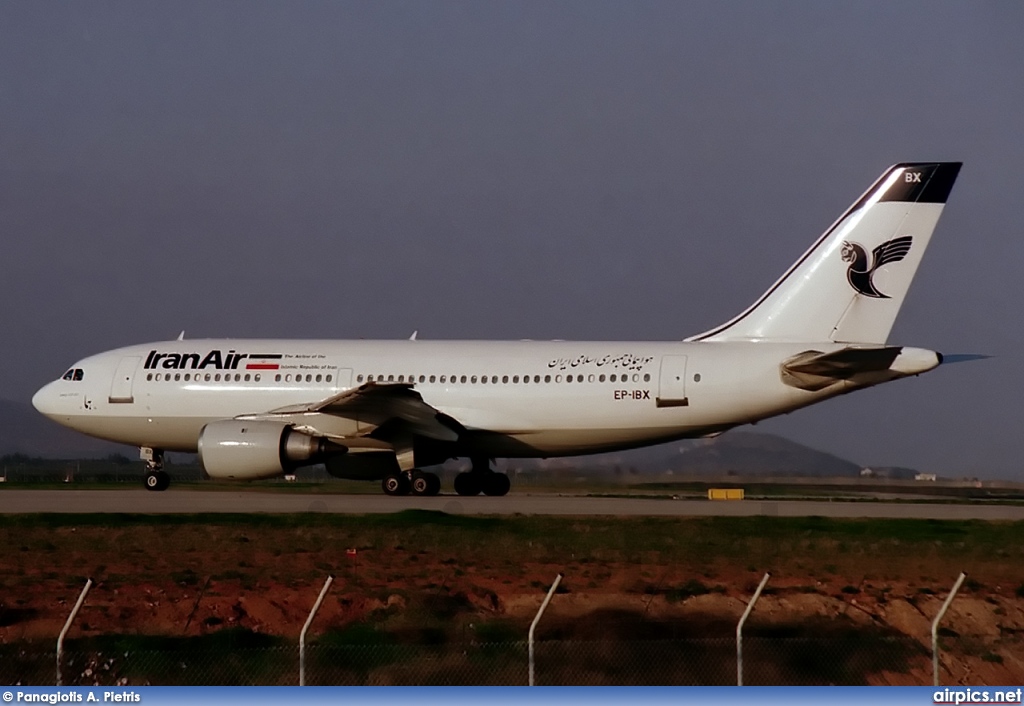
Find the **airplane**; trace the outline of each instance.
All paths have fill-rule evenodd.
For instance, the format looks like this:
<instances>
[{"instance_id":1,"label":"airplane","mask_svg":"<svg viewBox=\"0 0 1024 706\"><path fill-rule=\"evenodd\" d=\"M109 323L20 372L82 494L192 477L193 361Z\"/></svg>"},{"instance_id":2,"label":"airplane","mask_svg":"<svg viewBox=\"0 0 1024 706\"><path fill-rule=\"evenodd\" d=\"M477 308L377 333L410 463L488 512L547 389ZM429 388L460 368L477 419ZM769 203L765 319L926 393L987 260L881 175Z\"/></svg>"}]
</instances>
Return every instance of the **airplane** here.
<instances>
[{"instance_id":1,"label":"airplane","mask_svg":"<svg viewBox=\"0 0 1024 706\"><path fill-rule=\"evenodd\" d=\"M63 425L98 438L139 447L146 464L145 487L159 492L170 485L163 464L165 451L198 452L205 473L213 479L252 480L283 476L304 465L323 464L334 477L378 481L386 495L437 495L442 488L438 474L421 469L455 458L469 458L472 468L454 478L456 494L504 496L511 488L508 476L490 468L496 458L544 458L623 450L688 438L707 437L861 389L930 371L944 362L940 352L887 344L888 336L960 169L960 162L900 163L889 168L764 294L738 316L703 333L675 342L435 341L417 339L382 341L183 339L129 346L84 358L36 393L31 401L39 412Z\"/></svg>"}]
</instances>

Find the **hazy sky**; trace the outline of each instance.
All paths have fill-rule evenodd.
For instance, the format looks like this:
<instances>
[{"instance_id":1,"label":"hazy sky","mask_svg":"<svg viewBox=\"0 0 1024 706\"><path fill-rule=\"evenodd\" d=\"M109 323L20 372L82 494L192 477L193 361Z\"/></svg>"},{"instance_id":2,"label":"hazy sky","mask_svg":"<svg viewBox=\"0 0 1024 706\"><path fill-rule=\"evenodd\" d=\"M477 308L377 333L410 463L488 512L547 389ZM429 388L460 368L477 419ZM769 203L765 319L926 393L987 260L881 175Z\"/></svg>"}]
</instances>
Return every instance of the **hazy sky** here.
<instances>
[{"instance_id":1,"label":"hazy sky","mask_svg":"<svg viewBox=\"0 0 1024 706\"><path fill-rule=\"evenodd\" d=\"M898 161L963 160L965 165L890 340L896 343L996 356L825 403L757 426L864 464L907 465L954 475L1000 475L1024 480L1024 371L1020 363L1024 266L1024 2L594 2L211 2L2 3L0 14L0 397L28 402L34 390L85 355L132 343L173 338L184 328L189 337L405 338L416 328L422 338L681 339L732 317L765 290L887 166Z\"/></svg>"}]
</instances>

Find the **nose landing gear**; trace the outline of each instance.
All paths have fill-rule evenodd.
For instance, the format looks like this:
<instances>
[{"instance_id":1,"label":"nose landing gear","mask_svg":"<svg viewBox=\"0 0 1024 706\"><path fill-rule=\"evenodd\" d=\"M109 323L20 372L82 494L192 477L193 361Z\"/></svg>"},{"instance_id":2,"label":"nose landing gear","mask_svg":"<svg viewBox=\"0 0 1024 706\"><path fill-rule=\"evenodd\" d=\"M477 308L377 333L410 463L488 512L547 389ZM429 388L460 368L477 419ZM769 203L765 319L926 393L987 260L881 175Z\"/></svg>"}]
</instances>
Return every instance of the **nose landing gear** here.
<instances>
[{"instance_id":1,"label":"nose landing gear","mask_svg":"<svg viewBox=\"0 0 1024 706\"><path fill-rule=\"evenodd\" d=\"M146 461L147 469L144 481L144 485L147 490L154 491L161 491L165 490L169 487L170 481L169 475L163 469L163 459L164 453L162 449L155 449L143 446L140 450L140 458Z\"/></svg>"}]
</instances>

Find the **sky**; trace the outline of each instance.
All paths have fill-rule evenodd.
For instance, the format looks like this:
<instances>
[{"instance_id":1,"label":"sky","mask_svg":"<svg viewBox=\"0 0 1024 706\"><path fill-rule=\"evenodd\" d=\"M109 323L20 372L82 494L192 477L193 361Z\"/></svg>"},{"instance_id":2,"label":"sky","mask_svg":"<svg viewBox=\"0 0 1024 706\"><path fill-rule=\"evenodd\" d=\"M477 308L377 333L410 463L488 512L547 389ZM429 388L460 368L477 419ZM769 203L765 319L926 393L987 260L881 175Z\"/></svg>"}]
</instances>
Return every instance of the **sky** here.
<instances>
[{"instance_id":1,"label":"sky","mask_svg":"<svg viewBox=\"0 0 1024 706\"><path fill-rule=\"evenodd\" d=\"M1024 229L1024 2L625 1L205 2L4 2L0 16L0 398L22 401L85 355L133 343L187 337L390 338L484 339L679 340L729 319L758 297L887 166L902 161L956 160L965 164L889 341L943 351L993 355L814 406L755 426L866 465L910 466L946 475L1024 478L1024 370L1020 362Z\"/></svg>"}]
</instances>

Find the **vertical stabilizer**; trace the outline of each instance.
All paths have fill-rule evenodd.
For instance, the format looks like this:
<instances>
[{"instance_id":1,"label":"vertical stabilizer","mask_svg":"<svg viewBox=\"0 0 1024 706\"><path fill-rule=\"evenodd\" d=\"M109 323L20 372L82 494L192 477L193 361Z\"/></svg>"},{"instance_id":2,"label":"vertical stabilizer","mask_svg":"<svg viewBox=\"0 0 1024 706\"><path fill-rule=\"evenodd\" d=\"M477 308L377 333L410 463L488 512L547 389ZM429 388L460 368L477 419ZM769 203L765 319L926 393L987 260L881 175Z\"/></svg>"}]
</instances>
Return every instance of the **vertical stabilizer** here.
<instances>
[{"instance_id":1,"label":"vertical stabilizer","mask_svg":"<svg viewBox=\"0 0 1024 706\"><path fill-rule=\"evenodd\" d=\"M958 162L898 164L888 169L869 190L846 211L790 269L746 311L730 321L687 341L736 341L837 342L881 344L886 341L962 164Z\"/></svg>"}]
</instances>

